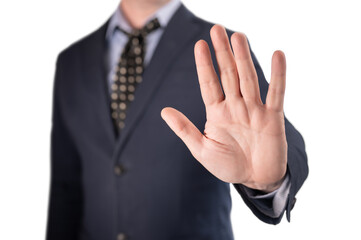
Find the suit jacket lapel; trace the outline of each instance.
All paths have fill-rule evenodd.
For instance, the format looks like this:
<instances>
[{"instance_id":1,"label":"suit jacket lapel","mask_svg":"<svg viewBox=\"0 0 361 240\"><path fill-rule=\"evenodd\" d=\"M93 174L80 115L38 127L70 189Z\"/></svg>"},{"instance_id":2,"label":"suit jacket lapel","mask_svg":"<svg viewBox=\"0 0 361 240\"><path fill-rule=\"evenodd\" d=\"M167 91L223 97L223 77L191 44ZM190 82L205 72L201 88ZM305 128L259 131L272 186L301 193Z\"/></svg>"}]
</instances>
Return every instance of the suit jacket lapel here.
<instances>
[{"instance_id":1,"label":"suit jacket lapel","mask_svg":"<svg viewBox=\"0 0 361 240\"><path fill-rule=\"evenodd\" d=\"M107 143L104 145L109 145L107 149L112 153L114 149L115 137L110 110L110 103L105 68L106 45L105 34L109 20L98 29L94 34L90 35L89 41L86 41L80 53L82 65L82 70L83 76L86 82L84 85L88 90L94 97L95 98L93 108L95 119L88 121L95 121L92 125L97 127L94 130L104 143Z\"/></svg>"},{"instance_id":2,"label":"suit jacket lapel","mask_svg":"<svg viewBox=\"0 0 361 240\"><path fill-rule=\"evenodd\" d=\"M152 58L149 64L146 68L143 75L143 81L137 88L135 95L135 99L128 110L125 122L125 127L122 131L117 141L116 148L114 154L114 160L116 161L128 138L131 133L137 125L149 102L159 86L164 79L164 75L169 71L171 64L180 52L184 46L186 44L197 36L197 33L201 30L198 25L191 23L195 16L182 4L169 22L160 40Z\"/></svg>"}]
</instances>

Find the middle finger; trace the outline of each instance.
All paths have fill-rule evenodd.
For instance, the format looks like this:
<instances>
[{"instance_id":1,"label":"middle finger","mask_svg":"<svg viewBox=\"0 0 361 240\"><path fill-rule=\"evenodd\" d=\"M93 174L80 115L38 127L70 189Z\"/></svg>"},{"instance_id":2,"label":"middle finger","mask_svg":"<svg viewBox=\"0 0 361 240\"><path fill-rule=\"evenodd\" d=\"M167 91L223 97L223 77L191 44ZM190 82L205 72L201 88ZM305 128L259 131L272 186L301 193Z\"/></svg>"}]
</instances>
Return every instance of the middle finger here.
<instances>
[{"instance_id":1,"label":"middle finger","mask_svg":"<svg viewBox=\"0 0 361 240\"><path fill-rule=\"evenodd\" d=\"M214 48L219 70L221 80L226 99L229 97L234 97L236 98L241 96L239 83L237 69L233 54L229 42L228 37L224 28L220 25L216 25L212 27L210 32L211 38Z\"/></svg>"}]
</instances>

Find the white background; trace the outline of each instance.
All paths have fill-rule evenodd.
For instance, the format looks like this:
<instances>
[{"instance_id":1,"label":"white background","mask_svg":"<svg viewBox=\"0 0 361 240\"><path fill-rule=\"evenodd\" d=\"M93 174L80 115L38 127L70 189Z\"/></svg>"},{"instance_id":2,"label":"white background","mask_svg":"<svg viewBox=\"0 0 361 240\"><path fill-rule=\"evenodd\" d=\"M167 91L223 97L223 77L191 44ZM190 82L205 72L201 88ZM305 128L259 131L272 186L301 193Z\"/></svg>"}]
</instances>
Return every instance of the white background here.
<instances>
[{"instance_id":1,"label":"white background","mask_svg":"<svg viewBox=\"0 0 361 240\"><path fill-rule=\"evenodd\" d=\"M358 1L306 0L301 1L279 0L184 0L185 5L199 16L213 22L221 23L231 29L246 33L267 77L270 75L270 61L273 50L280 49L285 52L288 63L287 91L285 102L285 111L288 118L304 136L309 159L310 175L297 197L298 201L292 213L292 220L289 224L284 218L279 226L267 225L256 219L233 190L233 209L232 216L235 239L329 239L361 239L360 228L361 224L360 181L361 116L358 102L361 84L360 70L361 42L360 30L361 16ZM1 1L0 6L0 196L0 239L43 239L45 234L49 183L49 158L52 88L56 55L68 45L99 27L117 7L118 0L104 1L96 0L31 1L19 0L15 1Z\"/></svg>"}]
</instances>

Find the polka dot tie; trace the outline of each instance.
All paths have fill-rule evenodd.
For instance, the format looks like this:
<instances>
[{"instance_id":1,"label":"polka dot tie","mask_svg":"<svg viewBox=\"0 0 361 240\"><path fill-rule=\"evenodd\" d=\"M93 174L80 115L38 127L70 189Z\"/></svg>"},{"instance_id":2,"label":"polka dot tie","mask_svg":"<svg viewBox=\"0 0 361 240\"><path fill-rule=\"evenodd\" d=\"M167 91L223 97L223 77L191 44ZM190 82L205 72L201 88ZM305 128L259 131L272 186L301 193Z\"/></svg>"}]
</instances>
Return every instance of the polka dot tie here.
<instances>
[{"instance_id":1,"label":"polka dot tie","mask_svg":"<svg viewBox=\"0 0 361 240\"><path fill-rule=\"evenodd\" d=\"M124 120L125 121L127 110L130 104L135 99L135 91L138 84L142 82L142 77L144 66L143 64L146 47L146 38L147 34L160 27L160 25L157 19L154 19L149 22L141 29L136 29L131 32L133 33L128 33L122 30L128 37L129 39L121 55L113 80L111 88L112 89L111 98L111 112L116 131L119 133L125 126Z\"/></svg>"}]
</instances>

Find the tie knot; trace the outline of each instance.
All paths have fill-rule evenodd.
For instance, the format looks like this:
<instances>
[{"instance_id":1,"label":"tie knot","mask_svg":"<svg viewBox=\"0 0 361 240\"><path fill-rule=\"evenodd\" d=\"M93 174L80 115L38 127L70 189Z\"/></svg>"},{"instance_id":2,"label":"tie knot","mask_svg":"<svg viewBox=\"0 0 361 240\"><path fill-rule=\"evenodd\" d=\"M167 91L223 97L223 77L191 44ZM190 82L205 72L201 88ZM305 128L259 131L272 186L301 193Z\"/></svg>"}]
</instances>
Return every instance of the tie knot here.
<instances>
[{"instance_id":1,"label":"tie knot","mask_svg":"<svg viewBox=\"0 0 361 240\"><path fill-rule=\"evenodd\" d=\"M147 23L143 28L139 29L135 29L130 33L127 32L121 29L120 30L127 35L128 35L129 38L136 38L143 37L143 38L147 36L148 34L157 29L160 27L160 24L157 18L155 18Z\"/></svg>"},{"instance_id":2,"label":"tie knot","mask_svg":"<svg viewBox=\"0 0 361 240\"><path fill-rule=\"evenodd\" d=\"M160 26L160 24L157 18L156 18L152 20L147 23L142 29L138 30L135 30L139 32L138 33L143 35L144 36L145 36L151 32L159 28Z\"/></svg>"}]
</instances>

